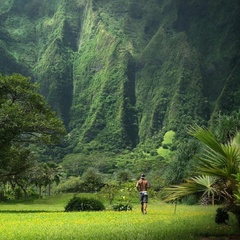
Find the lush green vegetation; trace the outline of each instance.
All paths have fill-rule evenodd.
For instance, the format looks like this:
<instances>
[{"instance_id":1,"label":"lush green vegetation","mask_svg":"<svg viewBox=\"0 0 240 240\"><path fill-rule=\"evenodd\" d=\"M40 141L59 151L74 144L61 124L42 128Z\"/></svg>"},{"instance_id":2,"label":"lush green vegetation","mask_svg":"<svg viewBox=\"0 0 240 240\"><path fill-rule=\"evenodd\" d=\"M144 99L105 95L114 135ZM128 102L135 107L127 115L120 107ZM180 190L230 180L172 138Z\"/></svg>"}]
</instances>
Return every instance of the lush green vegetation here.
<instances>
[{"instance_id":1,"label":"lush green vegetation","mask_svg":"<svg viewBox=\"0 0 240 240\"><path fill-rule=\"evenodd\" d=\"M147 4L143 1L129 0L108 1L104 0L91 1L75 0L70 2L53 0L52 2L32 0L28 2L13 0L4 2L0 7L1 24L0 29L0 50L1 56L0 73L7 74L18 72L31 77L40 84L40 89L52 107L63 120L69 133L64 154L58 155L56 159L72 152L89 154L95 151L112 151L117 152L143 146L151 152L161 148L164 134L169 131L176 132L176 141L187 138L185 127L194 123L206 125L210 119L214 118L221 112L228 115L239 108L239 27L239 1L233 0L229 3L218 0L214 2L197 0L189 2L169 0L151 0Z\"/></svg>"},{"instance_id":2,"label":"lush green vegetation","mask_svg":"<svg viewBox=\"0 0 240 240\"><path fill-rule=\"evenodd\" d=\"M67 212L80 211L101 211L105 210L105 206L103 204L100 200L93 198L87 198L74 196L68 203L65 207L65 211Z\"/></svg>"},{"instance_id":3,"label":"lush green vegetation","mask_svg":"<svg viewBox=\"0 0 240 240\"><path fill-rule=\"evenodd\" d=\"M2 240L25 239L114 239L171 239L173 240L177 238L187 240L213 236L218 237L229 236L237 233L236 222L230 215L229 225L218 225L214 223L214 215L217 207L207 206L188 206L180 205L176 207L176 212L174 204L164 204L157 201L150 200L148 214L143 216L140 212L139 205L135 203L132 211L116 212L111 210L107 210L102 212L64 212L64 207L72 195L63 195L59 196L37 200L31 203L5 204L0 204L0 236Z\"/></svg>"},{"instance_id":4,"label":"lush green vegetation","mask_svg":"<svg viewBox=\"0 0 240 240\"><path fill-rule=\"evenodd\" d=\"M196 126L190 130L190 133L206 145L198 160L195 166L195 176L188 179L187 178L185 183L165 189L171 193L166 197L166 201L175 200L183 196L193 194L202 193L202 198L207 197L214 205L215 197L217 196L224 199L225 207L220 211L218 215L222 215L225 213L222 221L224 222L228 217L227 212L229 211L234 213L238 221L240 227L240 205L239 199L240 171L239 167L240 163L240 132L236 133L234 138L226 144L219 143L216 138L209 130Z\"/></svg>"},{"instance_id":5,"label":"lush green vegetation","mask_svg":"<svg viewBox=\"0 0 240 240\"><path fill-rule=\"evenodd\" d=\"M58 143L65 132L62 122L50 108L43 96L39 94L36 85L31 83L29 79L19 74L14 74L11 76L4 76L0 75L0 108L1 112L0 119L0 143L1 147L0 152L0 176L1 188L7 183L11 185L11 189L13 193L22 192L26 198L28 194L27 191L30 185L35 184L40 190L42 186L49 186L49 192L52 180L58 180L58 167L56 163L51 163L43 164L38 161L37 153L33 150L43 145ZM1 189L1 194L3 200L6 191Z\"/></svg>"},{"instance_id":6,"label":"lush green vegetation","mask_svg":"<svg viewBox=\"0 0 240 240\"><path fill-rule=\"evenodd\" d=\"M49 1L28 0L12 0L0 5L0 73L0 131L0 201L10 201L24 198L30 200L55 193L101 192L111 206L117 199L123 205L132 203L134 192L134 183L141 173L145 173L152 185L151 196L157 196L162 188L174 184L180 184L193 175L198 160L194 157L203 151L202 145L187 132L188 127L196 123L202 126L209 126L217 142L227 150L240 127L239 96L239 50L239 14L240 2L236 0L230 2L203 0L187 1L163 0L151 0L147 2L140 0L121 0L115 1L97 0ZM235 186L226 192L239 202L239 168L230 177L221 179L224 186L229 182ZM63 123L57 116L61 118L67 130L67 136L56 146L51 145L64 133ZM153 225L152 236L159 237L158 220ZM44 95L45 100L39 93L35 84L30 84L30 80L22 75L31 76L32 81L38 83L40 92ZM200 196L191 195L186 201L199 202ZM135 231L129 230L133 238L146 237L144 233L139 237ZM206 178L193 178L206 184ZM108 238L114 237L116 233L106 229L111 234ZM128 231L120 237L129 236ZM51 105L51 109L46 103L45 99ZM219 203L223 203L224 199L220 198ZM207 184L213 179L207 178ZM186 236L192 237L188 231ZM165 234L171 239L170 233ZM24 75L12 73L18 72Z\"/></svg>"}]
</instances>

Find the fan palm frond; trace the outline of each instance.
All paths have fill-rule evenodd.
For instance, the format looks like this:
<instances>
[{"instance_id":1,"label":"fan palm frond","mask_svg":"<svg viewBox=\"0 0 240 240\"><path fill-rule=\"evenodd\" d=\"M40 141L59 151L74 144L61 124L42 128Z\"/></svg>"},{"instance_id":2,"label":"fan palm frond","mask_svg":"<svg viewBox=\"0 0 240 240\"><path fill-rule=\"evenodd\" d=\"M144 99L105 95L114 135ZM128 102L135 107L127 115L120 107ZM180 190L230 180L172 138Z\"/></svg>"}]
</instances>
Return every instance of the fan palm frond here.
<instances>
[{"instance_id":1,"label":"fan palm frond","mask_svg":"<svg viewBox=\"0 0 240 240\"><path fill-rule=\"evenodd\" d=\"M201 186L201 188L199 187L203 192L203 195L209 195L207 196L214 195L217 193L217 189L214 186L218 178L213 176L201 175L203 176L198 176L190 178L194 181L194 182L200 186Z\"/></svg>"},{"instance_id":2,"label":"fan palm frond","mask_svg":"<svg viewBox=\"0 0 240 240\"><path fill-rule=\"evenodd\" d=\"M220 177L227 179L233 174L239 173L240 153L240 133L236 135L236 136L231 142L227 144L223 144L219 143L212 133L208 130L205 129L198 126L194 126L190 131L190 134L198 139L203 142L206 146L202 155L198 159L198 171L200 174L209 175Z\"/></svg>"},{"instance_id":3,"label":"fan palm frond","mask_svg":"<svg viewBox=\"0 0 240 240\"><path fill-rule=\"evenodd\" d=\"M203 176L198 176L190 178L191 179L186 180L186 182L179 185L173 186L169 188L166 188L164 192L166 196L164 200L166 202L170 201L175 200L184 196L200 192L202 192L202 195L208 195L208 196L213 195L218 192L217 191L217 190L214 186L215 181L216 183L217 178L215 177L201 175Z\"/></svg>"},{"instance_id":4,"label":"fan palm frond","mask_svg":"<svg viewBox=\"0 0 240 240\"><path fill-rule=\"evenodd\" d=\"M218 142L214 135L208 130L197 125L196 125L189 129L189 134L195 137L202 142L207 146L217 153L221 155L225 156L225 153L222 148L222 144Z\"/></svg>"}]
</instances>

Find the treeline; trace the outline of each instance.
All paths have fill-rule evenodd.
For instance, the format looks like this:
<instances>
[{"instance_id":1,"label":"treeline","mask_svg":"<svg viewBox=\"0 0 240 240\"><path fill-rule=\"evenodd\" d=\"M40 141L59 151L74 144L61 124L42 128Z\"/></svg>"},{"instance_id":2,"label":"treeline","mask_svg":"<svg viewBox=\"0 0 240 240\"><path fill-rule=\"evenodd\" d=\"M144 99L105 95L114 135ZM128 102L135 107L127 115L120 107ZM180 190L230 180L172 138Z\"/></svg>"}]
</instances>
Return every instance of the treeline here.
<instances>
[{"instance_id":1,"label":"treeline","mask_svg":"<svg viewBox=\"0 0 240 240\"><path fill-rule=\"evenodd\" d=\"M32 84L28 78L18 74L10 76L0 76L0 147L0 197L2 201L8 198L20 198L39 197L59 192L94 192L105 191L109 192L119 191L124 185L130 194L140 173L145 173L152 186L152 191L158 192L167 186L181 183L193 173L196 161L195 157L202 149L202 145L195 139L190 136L180 140L175 137L174 132L168 131L162 138L139 146L132 150L126 150L118 153L89 151L84 153L75 153L64 155L64 153L69 151L67 144L67 136L61 120L51 110L39 93L36 84ZM229 142L240 128L240 112L233 112L230 116L220 115L211 121L210 128L215 135L218 141L224 144ZM57 144L56 148L52 144Z\"/></svg>"}]
</instances>

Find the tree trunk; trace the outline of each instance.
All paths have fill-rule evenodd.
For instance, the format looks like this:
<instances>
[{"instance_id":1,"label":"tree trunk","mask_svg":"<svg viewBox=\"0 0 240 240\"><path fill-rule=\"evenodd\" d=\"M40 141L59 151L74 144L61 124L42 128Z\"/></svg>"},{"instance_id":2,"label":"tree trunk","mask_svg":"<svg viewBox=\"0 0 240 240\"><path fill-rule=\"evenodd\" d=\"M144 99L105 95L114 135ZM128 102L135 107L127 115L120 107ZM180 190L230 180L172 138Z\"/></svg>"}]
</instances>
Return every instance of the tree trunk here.
<instances>
[{"instance_id":1,"label":"tree trunk","mask_svg":"<svg viewBox=\"0 0 240 240\"><path fill-rule=\"evenodd\" d=\"M50 197L51 193L51 184L49 184L48 187L48 194Z\"/></svg>"},{"instance_id":2,"label":"tree trunk","mask_svg":"<svg viewBox=\"0 0 240 240\"><path fill-rule=\"evenodd\" d=\"M216 205L215 204L214 199L214 194L212 194L212 206Z\"/></svg>"},{"instance_id":3,"label":"tree trunk","mask_svg":"<svg viewBox=\"0 0 240 240\"><path fill-rule=\"evenodd\" d=\"M27 200L28 197L27 192L27 188L23 187L25 186L21 184L17 182L16 181L17 184L23 192L24 194L24 200Z\"/></svg>"},{"instance_id":4,"label":"tree trunk","mask_svg":"<svg viewBox=\"0 0 240 240\"><path fill-rule=\"evenodd\" d=\"M42 195L42 187L43 186L39 185L39 197L43 196Z\"/></svg>"}]
</instances>

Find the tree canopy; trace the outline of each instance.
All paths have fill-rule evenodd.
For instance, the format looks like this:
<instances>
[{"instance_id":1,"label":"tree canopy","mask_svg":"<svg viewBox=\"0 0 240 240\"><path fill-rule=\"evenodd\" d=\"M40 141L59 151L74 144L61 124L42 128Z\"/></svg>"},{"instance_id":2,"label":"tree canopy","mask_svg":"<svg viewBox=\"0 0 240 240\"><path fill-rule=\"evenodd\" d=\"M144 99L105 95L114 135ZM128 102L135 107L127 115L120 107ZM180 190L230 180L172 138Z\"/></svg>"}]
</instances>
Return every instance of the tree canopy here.
<instances>
[{"instance_id":1,"label":"tree canopy","mask_svg":"<svg viewBox=\"0 0 240 240\"><path fill-rule=\"evenodd\" d=\"M21 173L33 165L33 157L29 147L30 144L53 144L58 142L65 133L65 129L62 122L51 109L42 95L38 91L38 85L31 83L30 79L19 74L14 74L10 76L6 76L0 75L0 156L0 177L12 176Z\"/></svg>"}]
</instances>

